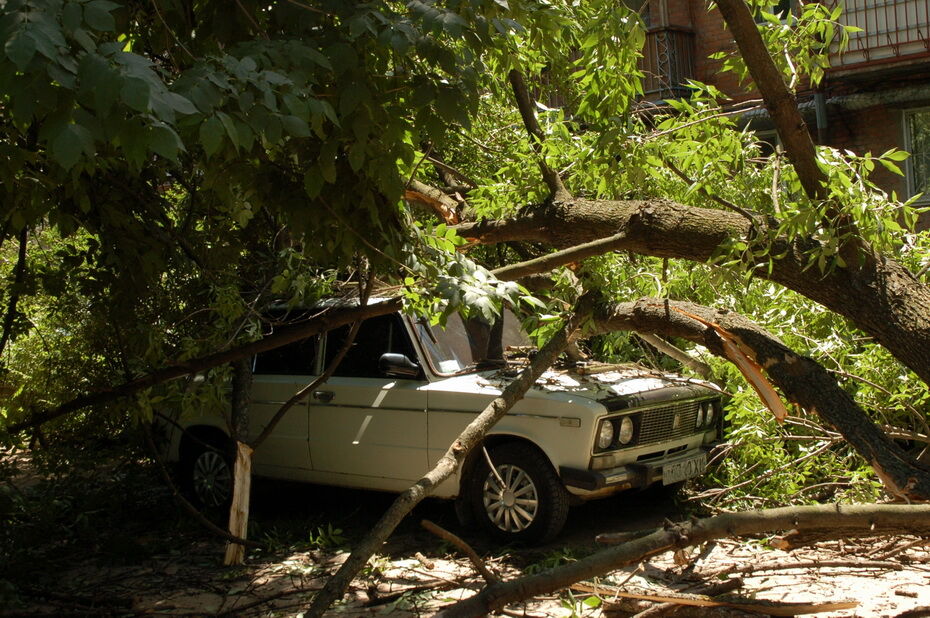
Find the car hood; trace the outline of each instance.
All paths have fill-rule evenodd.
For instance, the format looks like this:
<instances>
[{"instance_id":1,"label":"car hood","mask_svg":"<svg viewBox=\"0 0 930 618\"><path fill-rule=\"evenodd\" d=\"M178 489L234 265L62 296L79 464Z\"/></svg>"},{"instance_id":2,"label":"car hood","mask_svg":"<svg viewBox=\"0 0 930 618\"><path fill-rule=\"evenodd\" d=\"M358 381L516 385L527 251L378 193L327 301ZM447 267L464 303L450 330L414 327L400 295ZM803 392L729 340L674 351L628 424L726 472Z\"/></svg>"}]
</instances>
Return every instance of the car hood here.
<instances>
[{"instance_id":1,"label":"car hood","mask_svg":"<svg viewBox=\"0 0 930 618\"><path fill-rule=\"evenodd\" d=\"M620 410L655 402L718 396L723 392L719 387L709 382L676 374L663 373L635 364L587 367L565 370L550 370L544 373L527 393L528 398L547 397L554 393L563 393L576 397L581 396L601 403L611 410ZM516 377L520 368L508 368L456 376L443 381L452 390L472 391L476 387L482 390L500 391Z\"/></svg>"}]
</instances>

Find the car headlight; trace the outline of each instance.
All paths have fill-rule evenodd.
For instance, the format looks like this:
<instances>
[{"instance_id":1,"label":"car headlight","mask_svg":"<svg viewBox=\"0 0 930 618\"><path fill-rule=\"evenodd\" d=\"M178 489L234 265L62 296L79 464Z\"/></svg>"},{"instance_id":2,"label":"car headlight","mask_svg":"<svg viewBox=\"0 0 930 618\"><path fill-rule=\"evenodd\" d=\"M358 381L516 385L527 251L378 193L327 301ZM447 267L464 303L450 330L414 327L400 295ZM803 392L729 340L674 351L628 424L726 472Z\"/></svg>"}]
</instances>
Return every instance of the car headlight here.
<instances>
[{"instance_id":1,"label":"car headlight","mask_svg":"<svg viewBox=\"0 0 930 618\"><path fill-rule=\"evenodd\" d=\"M601 422L598 432L597 445L599 449L607 449L612 444L615 433L613 423L609 419Z\"/></svg>"},{"instance_id":2,"label":"car headlight","mask_svg":"<svg viewBox=\"0 0 930 618\"><path fill-rule=\"evenodd\" d=\"M706 402L705 405L706 406L705 411L705 421L708 426L711 425L714 419L714 406L712 402Z\"/></svg>"},{"instance_id":3,"label":"car headlight","mask_svg":"<svg viewBox=\"0 0 930 618\"><path fill-rule=\"evenodd\" d=\"M626 445L632 440L634 432L634 425L632 419L628 416L621 419L618 437L619 443Z\"/></svg>"},{"instance_id":4,"label":"car headlight","mask_svg":"<svg viewBox=\"0 0 930 618\"><path fill-rule=\"evenodd\" d=\"M700 428L703 424L704 421L705 407L703 403L702 403L697 406L697 409L695 423L695 427Z\"/></svg>"}]
</instances>

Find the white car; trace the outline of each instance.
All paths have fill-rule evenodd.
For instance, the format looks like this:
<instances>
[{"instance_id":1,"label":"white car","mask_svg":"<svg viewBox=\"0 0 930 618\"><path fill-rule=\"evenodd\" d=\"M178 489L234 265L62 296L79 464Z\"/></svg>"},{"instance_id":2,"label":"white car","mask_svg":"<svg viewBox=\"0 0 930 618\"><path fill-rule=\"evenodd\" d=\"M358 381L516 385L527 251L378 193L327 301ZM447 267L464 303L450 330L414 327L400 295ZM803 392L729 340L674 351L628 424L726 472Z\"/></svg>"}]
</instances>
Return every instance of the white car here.
<instances>
[{"instance_id":1,"label":"white car","mask_svg":"<svg viewBox=\"0 0 930 618\"><path fill-rule=\"evenodd\" d=\"M441 484L433 495L456 500L459 516L473 516L486 531L508 542L531 543L553 538L564 525L570 504L656 483L675 484L704 472L709 447L721 437L721 392L709 383L652 372L639 366L592 366L547 372L515 407L493 427L480 448L473 450L458 475ZM531 352L515 318L509 314L493 328L452 315L445 329L395 314L365 320L334 376L286 414L270 437L254 452L253 471L256 475L339 486L400 492L429 471L457 436L519 370L519 361L507 357ZM256 356L246 441L257 436L282 404L320 372L340 348L348 326ZM208 506L227 502L231 494L230 447L222 418L181 416L184 433L173 440L173 452L194 495Z\"/></svg>"}]
</instances>

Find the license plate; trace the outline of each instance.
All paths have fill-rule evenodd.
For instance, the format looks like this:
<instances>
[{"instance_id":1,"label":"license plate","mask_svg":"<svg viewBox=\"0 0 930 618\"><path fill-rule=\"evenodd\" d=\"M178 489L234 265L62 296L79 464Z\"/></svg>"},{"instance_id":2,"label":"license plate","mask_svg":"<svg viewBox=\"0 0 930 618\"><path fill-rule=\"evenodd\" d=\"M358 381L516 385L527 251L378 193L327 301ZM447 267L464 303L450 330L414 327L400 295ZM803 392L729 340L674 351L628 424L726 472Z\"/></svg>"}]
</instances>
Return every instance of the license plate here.
<instances>
[{"instance_id":1,"label":"license plate","mask_svg":"<svg viewBox=\"0 0 930 618\"><path fill-rule=\"evenodd\" d=\"M667 485L683 481L701 475L705 470L707 463L707 457L706 453L702 452L692 457L679 461L674 462L663 466L663 485Z\"/></svg>"}]
</instances>

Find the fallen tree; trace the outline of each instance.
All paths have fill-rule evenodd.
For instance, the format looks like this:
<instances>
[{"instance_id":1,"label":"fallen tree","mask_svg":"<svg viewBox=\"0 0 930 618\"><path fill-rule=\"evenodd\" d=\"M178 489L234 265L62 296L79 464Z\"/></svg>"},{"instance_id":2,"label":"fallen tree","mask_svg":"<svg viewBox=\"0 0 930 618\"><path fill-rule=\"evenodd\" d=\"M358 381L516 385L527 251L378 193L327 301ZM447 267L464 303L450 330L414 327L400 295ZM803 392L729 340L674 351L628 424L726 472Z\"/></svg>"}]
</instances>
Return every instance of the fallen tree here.
<instances>
[{"instance_id":1,"label":"fallen tree","mask_svg":"<svg viewBox=\"0 0 930 618\"><path fill-rule=\"evenodd\" d=\"M549 191L548 199L513 172L514 198L540 197L513 219L502 218L518 205L490 209L493 219L459 225L460 235L534 254L554 248L575 247L501 269L499 277L519 277L615 250L708 264L741 258L743 271L781 284L848 318L926 382L930 382L930 291L884 248L885 253L859 238L841 203L830 202L825 176L792 94L765 48L748 8L741 0L719 2L784 144L789 158L819 228L792 235L773 235L772 217L708 195L724 211L660 199L669 187L659 187L640 200L575 199L559 173L559 145L550 138L584 125L605 135L592 147L609 151L628 144L609 135L626 122L647 134L649 123L637 125L628 105L639 91L622 80L634 71L642 26L620 3L553 3L541 12L535 3L432 3L333 4L322 11L295 2L269 5L243 0L230 28L211 27L210 7L165 8L156 20L115 20L116 2L85 12L74 2L9 3L3 18L22 26L5 30L4 81L3 129L13 145L3 167L2 191L11 207L0 220L0 241L59 226L64 239L77 227L87 238L61 252L88 270L73 269L98 305L136 295L135 308L149 301L125 280L152 285L171 278L182 291L173 304L197 307L201 292L229 275L228 265L290 250L294 264L281 261L267 279L225 293L270 301L273 277L290 301L301 297L304 273L343 270L367 253L376 273L418 291L432 289L445 261L423 266L427 253L408 250L420 237L400 198L407 194L428 195L448 223L473 181L443 197L414 178L437 144L471 124L474 109L466 104L509 83L530 140L528 150ZM880 473L893 494L927 497L927 470L903 456L817 366L737 318L693 306L684 309L704 322L665 310L673 303L661 300L635 307L619 306L602 316L602 328L677 334L726 354L712 323L735 335L787 396L835 425ZM334 311L291 330L184 362L51 407L4 418L6 431L20 432L87 406L106 404L167 380L227 363L346 323L399 309L400 300L359 309ZM530 72L578 56L561 68L591 94L579 93L591 114L565 106L574 126L548 119L542 127L526 83L537 80ZM820 269L823 231L841 233L843 262ZM6 316L23 306L20 284L36 271L18 259ZM94 86L105 77L110 84L143 85L111 92ZM14 343L11 317L5 316L2 340ZM213 340L224 342L241 334L233 328ZM45 44L50 36L59 43L51 54ZM69 265L60 279L74 285ZM156 326L144 334L164 337ZM596 194L589 185L576 195ZM161 256L170 247L174 262Z\"/></svg>"}]
</instances>

